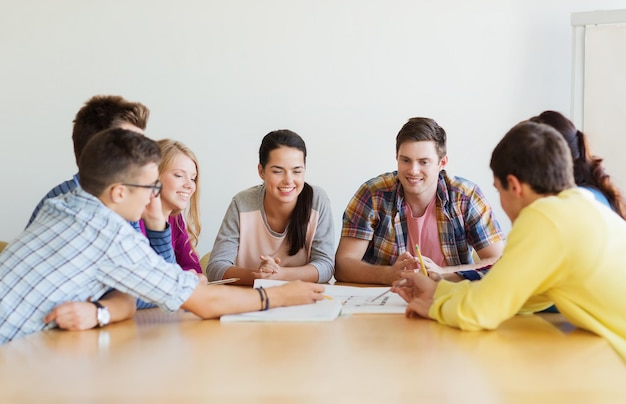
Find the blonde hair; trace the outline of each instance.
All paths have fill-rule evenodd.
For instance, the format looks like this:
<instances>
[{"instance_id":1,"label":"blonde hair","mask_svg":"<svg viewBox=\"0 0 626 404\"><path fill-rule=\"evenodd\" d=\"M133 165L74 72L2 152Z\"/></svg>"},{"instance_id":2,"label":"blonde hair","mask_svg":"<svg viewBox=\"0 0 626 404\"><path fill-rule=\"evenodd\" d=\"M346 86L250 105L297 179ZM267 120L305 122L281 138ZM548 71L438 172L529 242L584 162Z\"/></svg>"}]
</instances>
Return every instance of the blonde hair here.
<instances>
[{"instance_id":1,"label":"blonde hair","mask_svg":"<svg viewBox=\"0 0 626 404\"><path fill-rule=\"evenodd\" d=\"M196 189L184 214L184 219L191 244L192 250L196 250L201 229L201 225L199 208L200 186L200 176L198 160L193 152L186 146L182 143L171 139L163 139L156 142L161 149L162 159L159 167L159 173L163 173L166 168L170 166L177 154L182 153L193 161L196 167L197 174L196 179ZM183 214L182 210L174 210L170 215Z\"/></svg>"}]
</instances>

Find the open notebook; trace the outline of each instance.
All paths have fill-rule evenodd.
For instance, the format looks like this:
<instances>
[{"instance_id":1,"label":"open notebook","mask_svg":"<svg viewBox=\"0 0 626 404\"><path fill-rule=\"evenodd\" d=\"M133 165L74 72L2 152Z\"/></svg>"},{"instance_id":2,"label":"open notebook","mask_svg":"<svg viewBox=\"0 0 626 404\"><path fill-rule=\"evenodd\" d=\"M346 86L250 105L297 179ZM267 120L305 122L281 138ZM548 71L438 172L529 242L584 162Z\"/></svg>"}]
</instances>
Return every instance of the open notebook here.
<instances>
[{"instance_id":1,"label":"open notebook","mask_svg":"<svg viewBox=\"0 0 626 404\"><path fill-rule=\"evenodd\" d=\"M265 311L257 311L237 314L225 315L221 316L220 321L225 322L322 322L331 321L337 318L341 312L342 306L339 301L331 300L323 300L312 304L284 307L273 308Z\"/></svg>"},{"instance_id":2,"label":"open notebook","mask_svg":"<svg viewBox=\"0 0 626 404\"><path fill-rule=\"evenodd\" d=\"M407 304L402 298L393 293L388 293L382 298L373 302L369 301L389 288L387 287L361 287L326 285L325 294L333 299L327 299L311 304L287 307L274 308L266 311L259 311L221 316L220 320L226 322L310 322L331 321L338 317L340 313L347 314L370 313L391 313L404 314ZM266 280L255 280L254 287L262 286L266 288L281 285L284 281Z\"/></svg>"}]
</instances>

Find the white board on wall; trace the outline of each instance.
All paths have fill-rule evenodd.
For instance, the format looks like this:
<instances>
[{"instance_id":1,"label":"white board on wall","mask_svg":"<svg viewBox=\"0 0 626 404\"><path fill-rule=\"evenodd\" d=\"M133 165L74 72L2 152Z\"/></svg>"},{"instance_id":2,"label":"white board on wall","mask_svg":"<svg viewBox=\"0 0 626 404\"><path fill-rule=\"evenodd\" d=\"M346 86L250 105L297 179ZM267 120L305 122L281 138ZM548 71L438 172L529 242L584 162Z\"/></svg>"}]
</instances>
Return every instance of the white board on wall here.
<instances>
[{"instance_id":1,"label":"white board on wall","mask_svg":"<svg viewBox=\"0 0 626 404\"><path fill-rule=\"evenodd\" d=\"M626 117L626 10L602 11L601 12L577 13L572 16L572 24L574 28L574 55L572 116L578 127L582 129L587 136L593 153L603 158L606 171L622 191L626 193Z\"/></svg>"}]
</instances>

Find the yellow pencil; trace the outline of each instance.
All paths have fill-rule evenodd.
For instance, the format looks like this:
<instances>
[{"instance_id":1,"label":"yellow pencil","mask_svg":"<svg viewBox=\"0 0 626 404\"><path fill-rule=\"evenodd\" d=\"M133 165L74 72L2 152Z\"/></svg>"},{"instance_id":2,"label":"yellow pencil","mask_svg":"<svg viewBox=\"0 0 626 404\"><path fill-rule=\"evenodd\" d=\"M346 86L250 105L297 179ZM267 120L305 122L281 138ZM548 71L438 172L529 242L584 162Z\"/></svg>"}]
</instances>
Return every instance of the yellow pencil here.
<instances>
[{"instance_id":1,"label":"yellow pencil","mask_svg":"<svg viewBox=\"0 0 626 404\"><path fill-rule=\"evenodd\" d=\"M422 256L420 252L419 246L417 243L415 246L415 250L420 262L420 264L422 271L425 276L428 276L428 274L425 266L423 260Z\"/></svg>"}]
</instances>

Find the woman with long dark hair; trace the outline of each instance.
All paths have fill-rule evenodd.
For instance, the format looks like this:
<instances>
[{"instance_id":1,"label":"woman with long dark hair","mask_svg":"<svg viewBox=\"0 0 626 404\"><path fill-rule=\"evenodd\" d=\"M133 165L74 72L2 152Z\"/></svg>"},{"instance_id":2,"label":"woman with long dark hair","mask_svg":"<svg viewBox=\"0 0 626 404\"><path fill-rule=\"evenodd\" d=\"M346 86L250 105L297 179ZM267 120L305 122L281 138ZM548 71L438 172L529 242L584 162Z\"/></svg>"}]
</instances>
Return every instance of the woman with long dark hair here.
<instances>
[{"instance_id":1,"label":"woman with long dark hair","mask_svg":"<svg viewBox=\"0 0 626 404\"><path fill-rule=\"evenodd\" d=\"M207 268L207 277L211 280L230 278L239 278L238 284L250 285L258 278L282 280L300 280L325 283L331 279L334 271L334 240L333 223L329 199L322 189L305 183L306 159L306 148L304 140L291 130L275 130L263 138L259 151L258 173L264 184L249 188L235 195L226 213L216 239Z\"/></svg>"}]
</instances>

